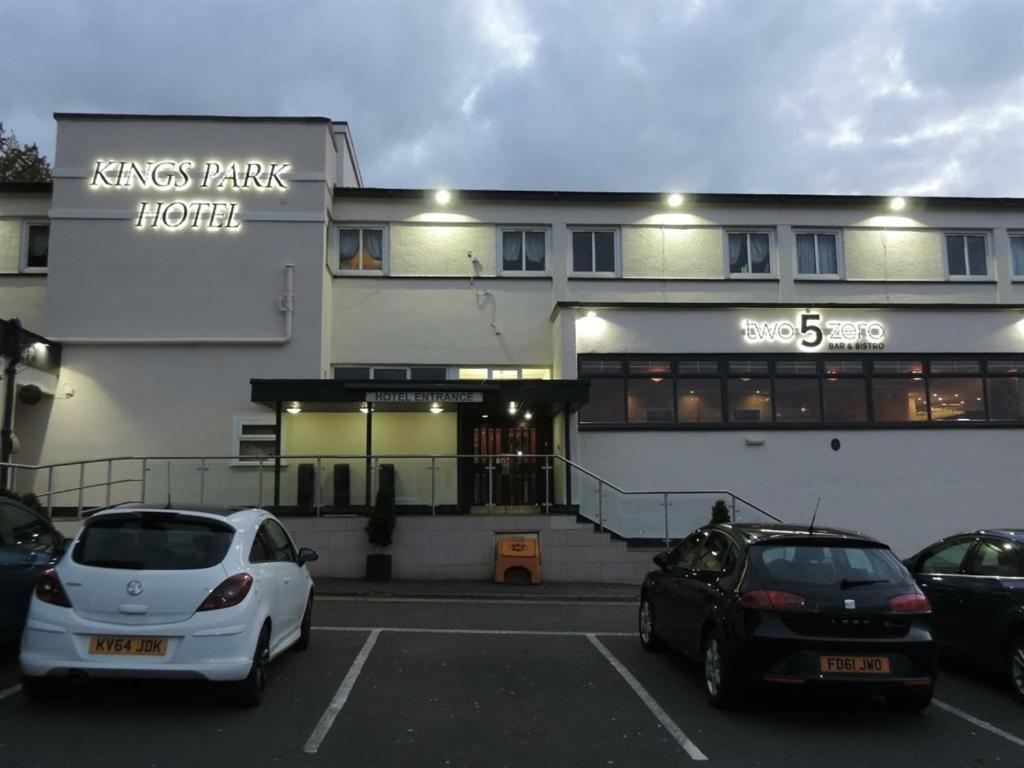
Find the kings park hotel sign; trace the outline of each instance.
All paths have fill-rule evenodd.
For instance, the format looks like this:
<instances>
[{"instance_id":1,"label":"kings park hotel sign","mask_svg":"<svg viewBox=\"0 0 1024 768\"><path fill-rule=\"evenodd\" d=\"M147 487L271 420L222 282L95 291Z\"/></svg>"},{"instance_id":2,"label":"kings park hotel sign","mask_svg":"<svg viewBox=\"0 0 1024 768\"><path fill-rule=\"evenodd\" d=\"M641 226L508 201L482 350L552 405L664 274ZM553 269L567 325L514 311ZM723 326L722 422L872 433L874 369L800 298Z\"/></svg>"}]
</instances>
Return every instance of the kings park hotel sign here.
<instances>
[{"instance_id":1,"label":"kings park hotel sign","mask_svg":"<svg viewBox=\"0 0 1024 768\"><path fill-rule=\"evenodd\" d=\"M241 230L240 203L230 195L242 191L279 193L288 190L287 180L281 176L291 168L291 163L255 161L233 162L165 159L140 161L120 160L96 160L89 185L93 190L144 190L152 192L153 198L140 200L134 214L133 225L136 230L235 232Z\"/></svg>"}]
</instances>

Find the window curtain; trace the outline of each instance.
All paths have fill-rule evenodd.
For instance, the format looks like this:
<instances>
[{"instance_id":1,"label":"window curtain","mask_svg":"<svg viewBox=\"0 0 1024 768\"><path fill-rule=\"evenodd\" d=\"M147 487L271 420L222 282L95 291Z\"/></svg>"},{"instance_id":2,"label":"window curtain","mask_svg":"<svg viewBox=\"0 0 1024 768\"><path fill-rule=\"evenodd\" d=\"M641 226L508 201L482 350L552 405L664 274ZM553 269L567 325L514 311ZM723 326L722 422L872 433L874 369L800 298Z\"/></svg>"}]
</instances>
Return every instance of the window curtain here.
<instances>
[{"instance_id":1,"label":"window curtain","mask_svg":"<svg viewBox=\"0 0 1024 768\"><path fill-rule=\"evenodd\" d=\"M339 236L339 265L341 269L358 269L357 257L359 248L359 230L353 229L341 229Z\"/></svg>"},{"instance_id":2,"label":"window curtain","mask_svg":"<svg viewBox=\"0 0 1024 768\"><path fill-rule=\"evenodd\" d=\"M383 249L383 232L380 230L364 230L364 246L366 253L369 257L369 264L364 254L363 269L382 269Z\"/></svg>"},{"instance_id":3,"label":"window curtain","mask_svg":"<svg viewBox=\"0 0 1024 768\"><path fill-rule=\"evenodd\" d=\"M511 270L518 271L523 269L522 254L522 232L516 231L503 232L503 261L502 268L505 270Z\"/></svg>"},{"instance_id":4,"label":"window curtain","mask_svg":"<svg viewBox=\"0 0 1024 768\"><path fill-rule=\"evenodd\" d=\"M525 236L526 238L526 270L531 271L543 271L545 268L545 232L527 232Z\"/></svg>"},{"instance_id":5,"label":"window curtain","mask_svg":"<svg viewBox=\"0 0 1024 768\"><path fill-rule=\"evenodd\" d=\"M769 237L767 233L751 233L749 237L750 243L750 271L754 273L770 273L769 241Z\"/></svg>"},{"instance_id":6,"label":"window curtain","mask_svg":"<svg viewBox=\"0 0 1024 768\"><path fill-rule=\"evenodd\" d=\"M796 239L798 266L798 273L814 275L818 273L815 252L815 236L812 234L797 234Z\"/></svg>"},{"instance_id":7,"label":"window curtain","mask_svg":"<svg viewBox=\"0 0 1024 768\"><path fill-rule=\"evenodd\" d=\"M838 274L838 262L836 238L835 235L829 234L817 234L818 265L820 274Z\"/></svg>"},{"instance_id":8,"label":"window curtain","mask_svg":"<svg viewBox=\"0 0 1024 768\"><path fill-rule=\"evenodd\" d=\"M729 270L732 274L749 272L749 267L747 262L746 243L747 238L746 234L729 234Z\"/></svg>"}]
</instances>

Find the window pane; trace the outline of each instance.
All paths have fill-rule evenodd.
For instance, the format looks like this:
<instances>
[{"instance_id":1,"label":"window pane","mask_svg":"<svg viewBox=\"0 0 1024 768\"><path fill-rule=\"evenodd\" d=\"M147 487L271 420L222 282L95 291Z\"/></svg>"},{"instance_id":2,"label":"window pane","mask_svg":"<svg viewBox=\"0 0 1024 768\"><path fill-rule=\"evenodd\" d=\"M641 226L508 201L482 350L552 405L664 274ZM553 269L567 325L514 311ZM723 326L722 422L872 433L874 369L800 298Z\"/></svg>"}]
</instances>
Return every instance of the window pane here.
<instances>
[{"instance_id":1,"label":"window pane","mask_svg":"<svg viewBox=\"0 0 1024 768\"><path fill-rule=\"evenodd\" d=\"M339 232L339 255L340 269L359 269L360 267L358 259L359 255L359 247L360 233L358 229L341 229Z\"/></svg>"},{"instance_id":2,"label":"window pane","mask_svg":"<svg viewBox=\"0 0 1024 768\"><path fill-rule=\"evenodd\" d=\"M334 369L334 379L357 380L369 380L370 376L370 368L366 366L336 366Z\"/></svg>"},{"instance_id":3,"label":"window pane","mask_svg":"<svg viewBox=\"0 0 1024 768\"><path fill-rule=\"evenodd\" d=\"M120 515L94 519L82 532L72 554L74 561L82 565L133 570L195 570L211 568L223 560L235 536L235 531L224 523L192 517L146 513L140 517Z\"/></svg>"},{"instance_id":4,"label":"window pane","mask_svg":"<svg viewBox=\"0 0 1024 768\"><path fill-rule=\"evenodd\" d=\"M668 423L674 421L675 417L673 403L673 385L671 379L632 379L628 381L628 420L632 423L644 423L651 422Z\"/></svg>"},{"instance_id":5,"label":"window pane","mask_svg":"<svg viewBox=\"0 0 1024 768\"><path fill-rule=\"evenodd\" d=\"M49 226L30 226L28 234L28 244L26 260L26 268L46 268L48 263L48 248Z\"/></svg>"},{"instance_id":6,"label":"window pane","mask_svg":"<svg viewBox=\"0 0 1024 768\"><path fill-rule=\"evenodd\" d=\"M750 233L749 238L751 273L770 273L769 235L766 233Z\"/></svg>"},{"instance_id":7,"label":"window pane","mask_svg":"<svg viewBox=\"0 0 1024 768\"><path fill-rule=\"evenodd\" d=\"M854 378L841 379L826 378L823 383L824 409L824 419L826 423L862 423L867 421L866 381L862 379Z\"/></svg>"},{"instance_id":8,"label":"window pane","mask_svg":"<svg viewBox=\"0 0 1024 768\"><path fill-rule=\"evenodd\" d=\"M798 265L798 274L817 274L817 264L815 252L815 235L808 233L801 233L796 235L796 241Z\"/></svg>"},{"instance_id":9,"label":"window pane","mask_svg":"<svg viewBox=\"0 0 1024 768\"><path fill-rule=\"evenodd\" d=\"M629 373L643 375L648 374L657 376L660 375L669 375L671 372L671 362L664 360L647 360L643 361L629 361Z\"/></svg>"},{"instance_id":10,"label":"window pane","mask_svg":"<svg viewBox=\"0 0 1024 768\"><path fill-rule=\"evenodd\" d=\"M579 374L582 376L621 375L622 371L622 360L591 360L581 360L579 363Z\"/></svg>"},{"instance_id":11,"label":"window pane","mask_svg":"<svg viewBox=\"0 0 1024 768\"><path fill-rule=\"evenodd\" d=\"M1010 238L1013 268L1013 272L1015 276L1024 276L1024 236L1014 236Z\"/></svg>"},{"instance_id":12,"label":"window pane","mask_svg":"<svg viewBox=\"0 0 1024 768\"><path fill-rule=\"evenodd\" d=\"M803 361L776 361L775 368L777 374L799 375L802 374L813 374L817 373L817 363L811 360Z\"/></svg>"},{"instance_id":13,"label":"window pane","mask_svg":"<svg viewBox=\"0 0 1024 768\"><path fill-rule=\"evenodd\" d=\"M526 271L544 271L546 268L546 236L544 232L526 232Z\"/></svg>"},{"instance_id":14,"label":"window pane","mask_svg":"<svg viewBox=\"0 0 1024 768\"><path fill-rule=\"evenodd\" d=\"M677 362L677 369L680 374L690 373L717 374L719 369L718 362L714 360L686 360Z\"/></svg>"},{"instance_id":15,"label":"window pane","mask_svg":"<svg viewBox=\"0 0 1024 768\"><path fill-rule=\"evenodd\" d=\"M978 548L964 573L982 576L995 576L1011 578L1018 578L1024 576L1024 547L1017 543L996 539L982 539L979 543Z\"/></svg>"},{"instance_id":16,"label":"window pane","mask_svg":"<svg viewBox=\"0 0 1024 768\"><path fill-rule=\"evenodd\" d=\"M782 423L820 422L821 419L817 379L776 379L775 384L775 401L776 421Z\"/></svg>"},{"instance_id":17,"label":"window pane","mask_svg":"<svg viewBox=\"0 0 1024 768\"><path fill-rule=\"evenodd\" d=\"M872 383L874 410L874 421L882 423L898 423L927 421L925 382L920 379L874 379Z\"/></svg>"},{"instance_id":18,"label":"window pane","mask_svg":"<svg viewBox=\"0 0 1024 768\"><path fill-rule=\"evenodd\" d=\"M849 374L859 374L863 373L863 363L858 360L850 360L836 361L825 361L824 366L826 375Z\"/></svg>"},{"instance_id":19,"label":"window pane","mask_svg":"<svg viewBox=\"0 0 1024 768\"><path fill-rule=\"evenodd\" d=\"M584 423L621 423L625 422L624 383L622 379L596 379L591 382L588 403L580 409L580 421Z\"/></svg>"},{"instance_id":20,"label":"window pane","mask_svg":"<svg viewBox=\"0 0 1024 768\"><path fill-rule=\"evenodd\" d=\"M987 275L986 244L986 238L982 235L972 235L966 237L967 251L969 274L977 276L980 275Z\"/></svg>"},{"instance_id":21,"label":"window pane","mask_svg":"<svg viewBox=\"0 0 1024 768\"><path fill-rule=\"evenodd\" d=\"M980 373L980 363L975 360L937 360L930 363L930 369L932 373Z\"/></svg>"},{"instance_id":22,"label":"window pane","mask_svg":"<svg viewBox=\"0 0 1024 768\"><path fill-rule=\"evenodd\" d=\"M768 362L765 360L735 360L729 362L729 369L730 373L768 373Z\"/></svg>"},{"instance_id":23,"label":"window pane","mask_svg":"<svg viewBox=\"0 0 1024 768\"><path fill-rule=\"evenodd\" d=\"M921 361L911 360L876 360L874 363L874 369L875 373L893 374L919 374L923 373L923 365Z\"/></svg>"},{"instance_id":24,"label":"window pane","mask_svg":"<svg viewBox=\"0 0 1024 768\"><path fill-rule=\"evenodd\" d=\"M743 378L728 380L729 417L731 422L740 423L770 423L772 419L772 407L770 383L770 379L758 379Z\"/></svg>"},{"instance_id":25,"label":"window pane","mask_svg":"<svg viewBox=\"0 0 1024 768\"><path fill-rule=\"evenodd\" d=\"M985 413L982 380L979 376L968 378L935 378L930 381L931 399L931 417L933 421L985 421Z\"/></svg>"},{"instance_id":26,"label":"window pane","mask_svg":"<svg viewBox=\"0 0 1024 768\"><path fill-rule=\"evenodd\" d=\"M383 263L383 231L379 229L362 230L363 241L362 264L362 269L371 270L381 270Z\"/></svg>"},{"instance_id":27,"label":"window pane","mask_svg":"<svg viewBox=\"0 0 1024 768\"><path fill-rule=\"evenodd\" d=\"M486 368L459 368L458 378L462 380L486 380L489 376L489 370Z\"/></svg>"},{"instance_id":28,"label":"window pane","mask_svg":"<svg viewBox=\"0 0 1024 768\"><path fill-rule=\"evenodd\" d=\"M515 380L519 379L519 369L493 369L491 372L491 378L495 380Z\"/></svg>"},{"instance_id":29,"label":"window pane","mask_svg":"<svg viewBox=\"0 0 1024 768\"><path fill-rule=\"evenodd\" d=\"M965 555L973 543L971 539L944 546L924 559L920 565L919 572L926 574L954 574L958 573Z\"/></svg>"},{"instance_id":30,"label":"window pane","mask_svg":"<svg viewBox=\"0 0 1024 768\"><path fill-rule=\"evenodd\" d=\"M33 551L52 546L54 542L52 531L44 521L28 510L0 498L0 546L23 549Z\"/></svg>"},{"instance_id":31,"label":"window pane","mask_svg":"<svg viewBox=\"0 0 1024 768\"><path fill-rule=\"evenodd\" d=\"M715 378L679 378L677 382L677 405L678 421L682 423L718 423L722 421L721 397L720 379Z\"/></svg>"},{"instance_id":32,"label":"window pane","mask_svg":"<svg viewBox=\"0 0 1024 768\"><path fill-rule=\"evenodd\" d=\"M745 273L749 272L749 268L747 252L747 238L745 233L729 233L729 269L730 273L735 274Z\"/></svg>"},{"instance_id":33,"label":"window pane","mask_svg":"<svg viewBox=\"0 0 1024 768\"><path fill-rule=\"evenodd\" d=\"M838 274L838 258L836 238L834 234L825 233L817 235L817 242L819 274L832 275Z\"/></svg>"},{"instance_id":34,"label":"window pane","mask_svg":"<svg viewBox=\"0 0 1024 768\"><path fill-rule=\"evenodd\" d=\"M949 275L966 275L966 262L964 250L964 240L962 236L958 235L947 235L946 240Z\"/></svg>"},{"instance_id":35,"label":"window pane","mask_svg":"<svg viewBox=\"0 0 1024 768\"><path fill-rule=\"evenodd\" d=\"M239 443L239 458L243 459L250 458L255 459L261 457L274 456L275 441L267 441L241 440Z\"/></svg>"},{"instance_id":36,"label":"window pane","mask_svg":"<svg viewBox=\"0 0 1024 768\"><path fill-rule=\"evenodd\" d=\"M503 270L512 271L518 271L523 269L523 233L519 231L505 231L502 237L503 248L502 265Z\"/></svg>"},{"instance_id":37,"label":"window pane","mask_svg":"<svg viewBox=\"0 0 1024 768\"><path fill-rule=\"evenodd\" d=\"M240 430L240 434L247 437L266 436L273 437L276 433L276 425L271 423L266 424L242 424Z\"/></svg>"},{"instance_id":38,"label":"window pane","mask_svg":"<svg viewBox=\"0 0 1024 768\"><path fill-rule=\"evenodd\" d=\"M1016 374L1024 372L1024 359L1001 359L999 360L989 360L987 364L987 370L991 373L1001 373Z\"/></svg>"},{"instance_id":39,"label":"window pane","mask_svg":"<svg viewBox=\"0 0 1024 768\"><path fill-rule=\"evenodd\" d=\"M444 381L447 377L447 368L438 366L436 367L414 367L410 369L411 379L415 381Z\"/></svg>"},{"instance_id":40,"label":"window pane","mask_svg":"<svg viewBox=\"0 0 1024 768\"><path fill-rule=\"evenodd\" d=\"M547 368L523 368L521 372L521 379L540 380L551 380L551 369Z\"/></svg>"},{"instance_id":41,"label":"window pane","mask_svg":"<svg viewBox=\"0 0 1024 768\"><path fill-rule=\"evenodd\" d=\"M1024 388L1022 384L1023 380L1018 377L999 377L987 379L990 419L994 421L1024 421Z\"/></svg>"},{"instance_id":42,"label":"window pane","mask_svg":"<svg viewBox=\"0 0 1024 768\"><path fill-rule=\"evenodd\" d=\"M408 379L408 371L404 368L373 368L372 379L380 381L404 381Z\"/></svg>"},{"instance_id":43,"label":"window pane","mask_svg":"<svg viewBox=\"0 0 1024 768\"><path fill-rule=\"evenodd\" d=\"M614 236L614 233L610 232L594 232L595 250L595 271L600 272L615 272Z\"/></svg>"},{"instance_id":44,"label":"window pane","mask_svg":"<svg viewBox=\"0 0 1024 768\"><path fill-rule=\"evenodd\" d=\"M573 272L593 272L592 232L587 231L574 231L572 234L573 268Z\"/></svg>"}]
</instances>

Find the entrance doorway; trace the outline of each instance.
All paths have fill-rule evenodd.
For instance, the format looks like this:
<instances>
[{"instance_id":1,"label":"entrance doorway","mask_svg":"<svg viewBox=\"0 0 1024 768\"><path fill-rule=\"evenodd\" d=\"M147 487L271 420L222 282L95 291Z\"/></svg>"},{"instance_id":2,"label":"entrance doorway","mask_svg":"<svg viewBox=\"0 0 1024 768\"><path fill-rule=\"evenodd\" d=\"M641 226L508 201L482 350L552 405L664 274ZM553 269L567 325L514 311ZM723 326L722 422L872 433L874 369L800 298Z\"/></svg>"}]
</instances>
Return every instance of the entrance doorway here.
<instances>
[{"instance_id":1,"label":"entrance doorway","mask_svg":"<svg viewBox=\"0 0 1024 768\"><path fill-rule=\"evenodd\" d=\"M546 497L544 461L535 456L552 453L552 427L550 418L536 416L530 421L508 416L464 414L461 419L459 439L459 453L476 457L460 460L459 507L464 512L505 514L542 512ZM488 457L505 454L493 460Z\"/></svg>"}]
</instances>

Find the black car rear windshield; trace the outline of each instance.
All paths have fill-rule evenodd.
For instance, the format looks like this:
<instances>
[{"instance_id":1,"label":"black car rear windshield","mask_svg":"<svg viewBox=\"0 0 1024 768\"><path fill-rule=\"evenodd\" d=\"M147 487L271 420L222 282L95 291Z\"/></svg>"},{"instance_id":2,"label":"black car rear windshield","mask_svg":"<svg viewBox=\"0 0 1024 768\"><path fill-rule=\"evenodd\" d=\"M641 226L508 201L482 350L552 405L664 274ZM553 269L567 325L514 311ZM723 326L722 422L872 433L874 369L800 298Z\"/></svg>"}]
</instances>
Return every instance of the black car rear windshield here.
<instances>
[{"instance_id":1,"label":"black car rear windshield","mask_svg":"<svg viewBox=\"0 0 1024 768\"><path fill-rule=\"evenodd\" d=\"M140 570L192 570L212 567L224 559L235 533L234 529L224 523L195 517L160 513L148 515L111 516L95 519L86 526L72 554L72 559L79 564L97 567Z\"/></svg>"},{"instance_id":2,"label":"black car rear windshield","mask_svg":"<svg viewBox=\"0 0 1024 768\"><path fill-rule=\"evenodd\" d=\"M764 581L811 585L833 585L850 589L871 584L908 584L911 580L909 574L891 551L885 547L826 545L810 542L773 542L751 546L749 558L752 568Z\"/></svg>"}]
</instances>

